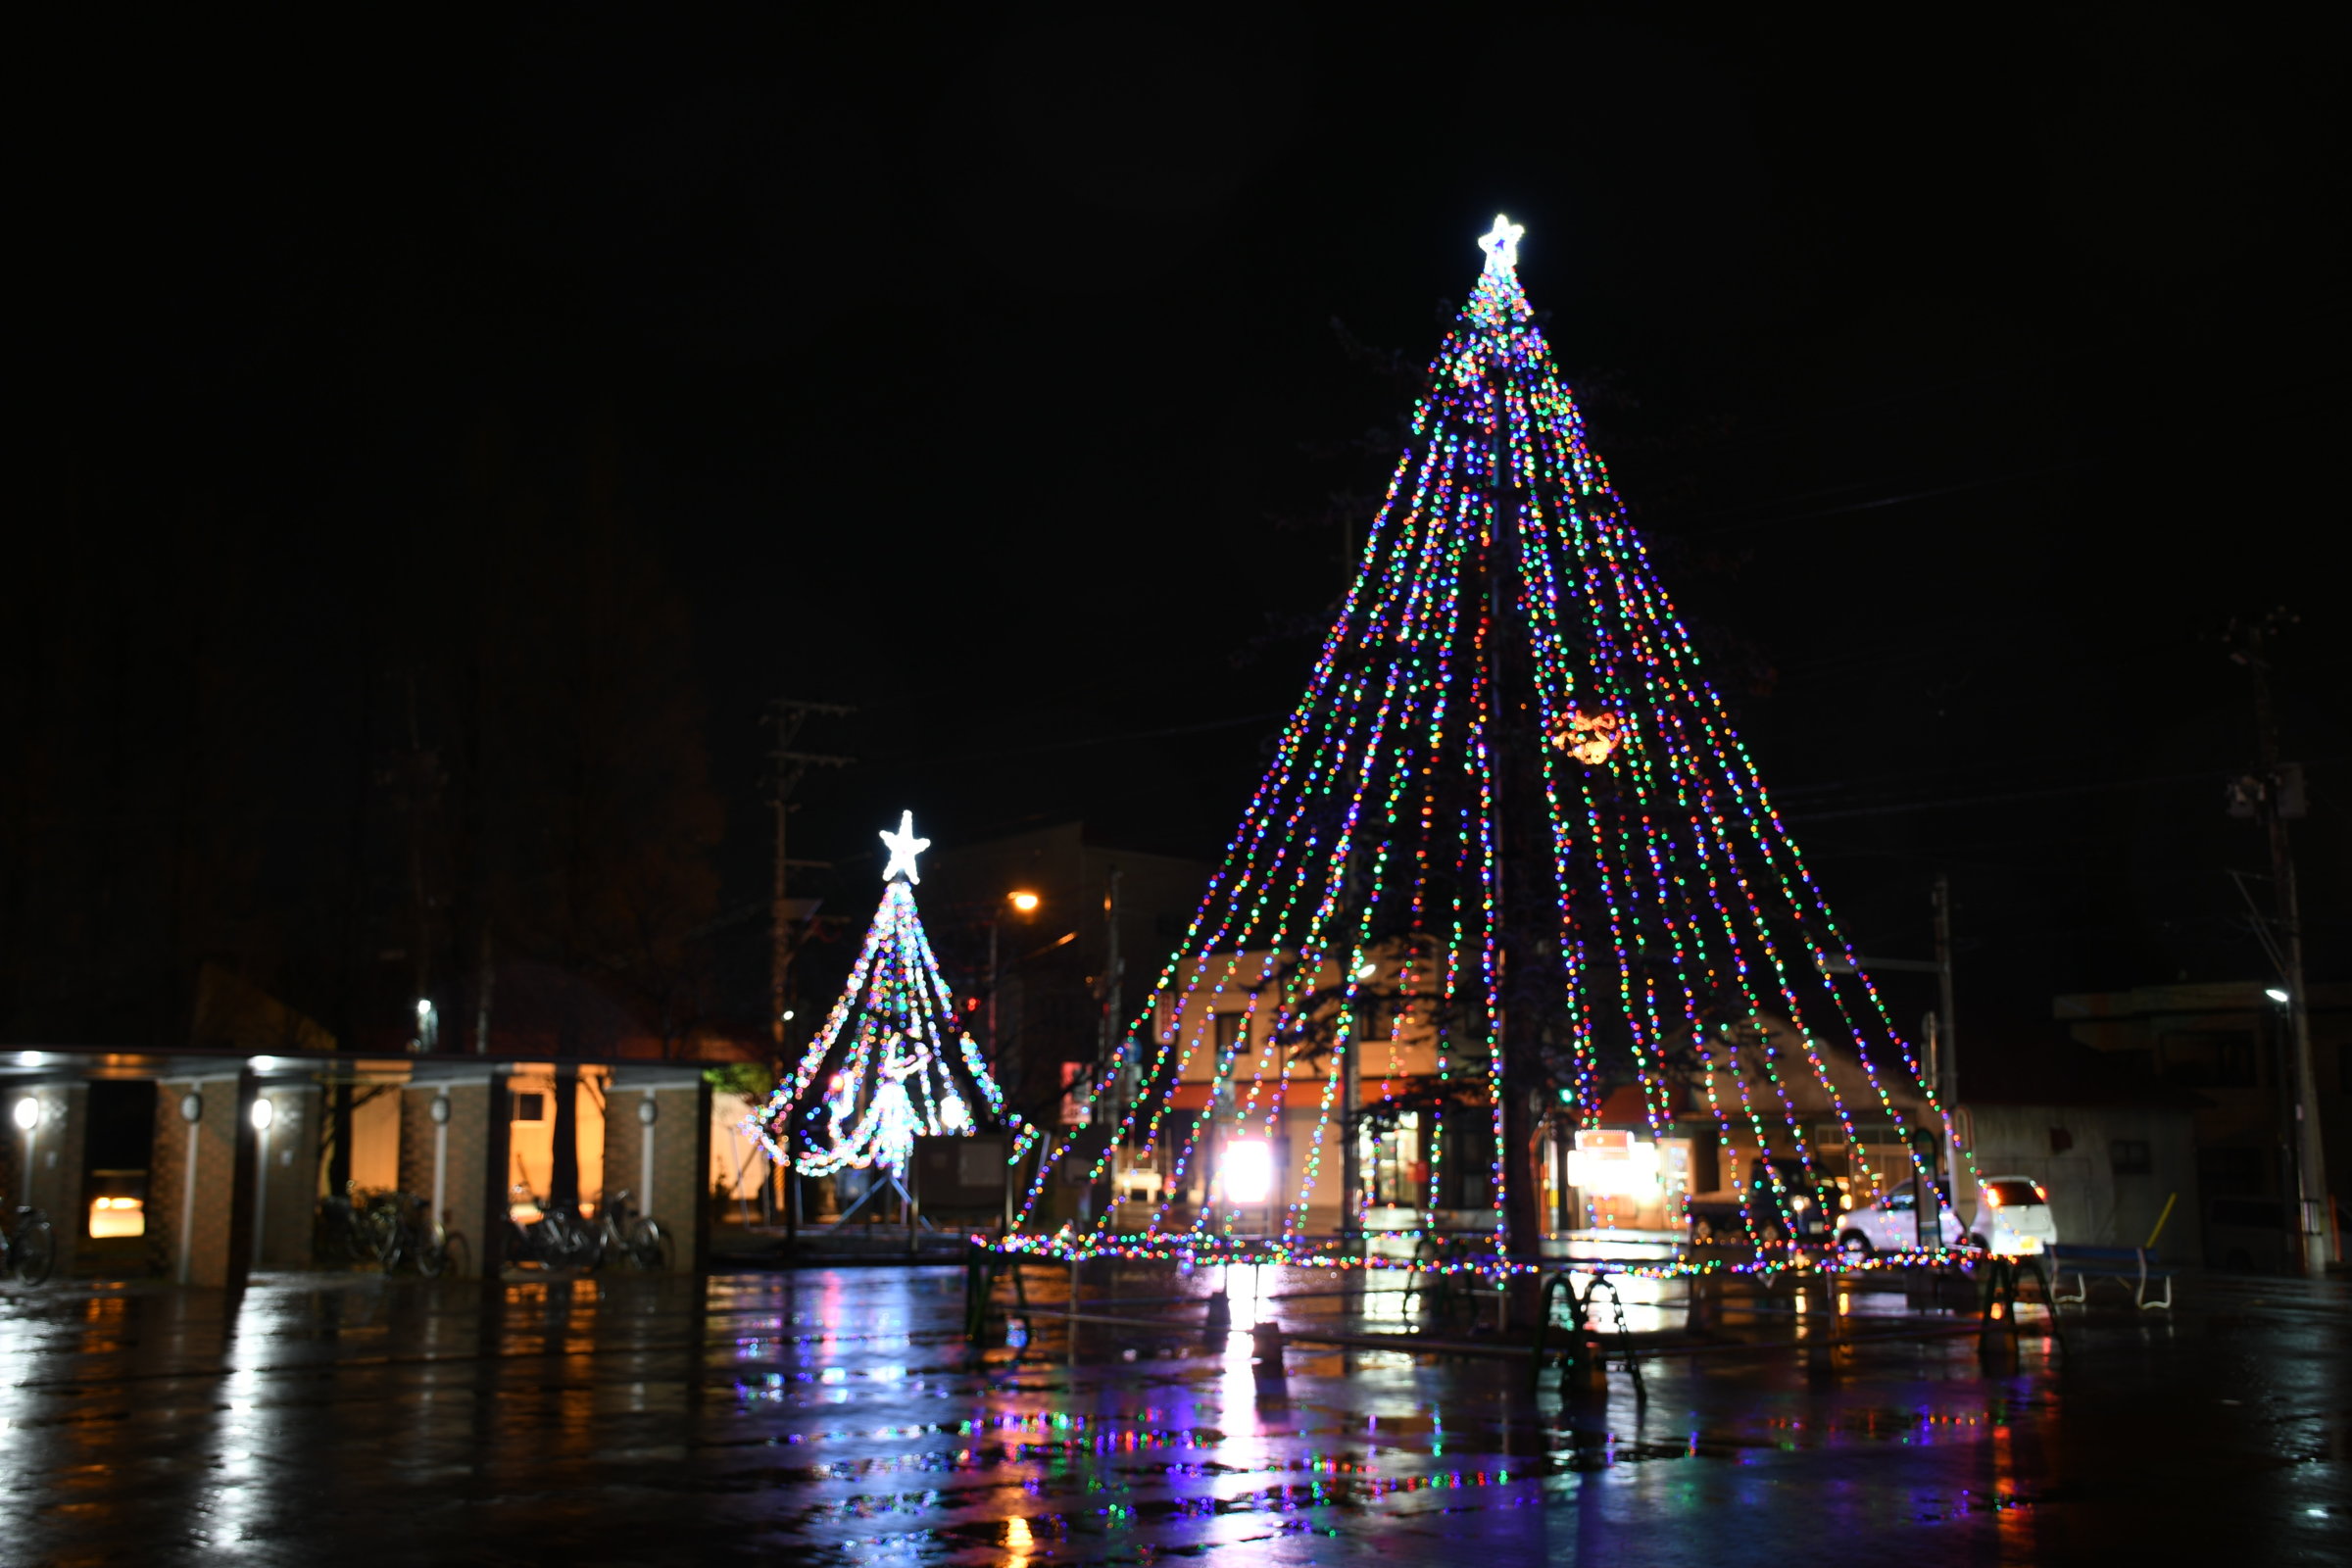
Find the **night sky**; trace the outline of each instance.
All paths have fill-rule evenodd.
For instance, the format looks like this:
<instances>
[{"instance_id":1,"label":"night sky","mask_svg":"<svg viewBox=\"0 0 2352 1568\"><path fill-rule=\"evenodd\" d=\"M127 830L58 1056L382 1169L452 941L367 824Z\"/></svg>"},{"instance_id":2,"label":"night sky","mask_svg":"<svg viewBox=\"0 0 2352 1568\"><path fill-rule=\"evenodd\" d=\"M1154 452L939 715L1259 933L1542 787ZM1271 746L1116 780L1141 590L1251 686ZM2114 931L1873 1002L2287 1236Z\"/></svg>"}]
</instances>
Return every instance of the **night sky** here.
<instances>
[{"instance_id":1,"label":"night sky","mask_svg":"<svg viewBox=\"0 0 2352 1568\"><path fill-rule=\"evenodd\" d=\"M45 614L151 625L234 567L249 716L227 741L268 799L231 824L256 906L310 901L341 799L383 771L347 739L398 729L383 671L501 606L467 587L495 548L549 583L578 527L623 564L596 591L621 656L670 673L683 720L614 746L702 768L722 814L709 853L721 916L764 898L760 710L777 695L858 705L801 740L861 760L804 787L796 852L833 860L861 909L876 829L906 806L942 846L1073 814L1127 847L1215 857L1296 691L1395 453L1389 434L1481 260L1474 241L1499 210L1526 226L1520 270L1594 433L1828 891L1864 952L1924 956L1933 874L1958 889L1963 1036L2042 1039L2052 992L2261 973L2224 866L2265 868L2256 830L2223 815L2221 780L2254 756L2251 688L2219 640L2230 617L2295 609L2276 673L2286 755L2311 760L2312 819L2300 828L2315 976L2345 975L2347 648L2336 607L2346 337L2343 150L2333 44L2278 21L2124 8L1977 18L1908 34L1762 13L1678 27L1609 20L1220 21L875 13L869 23L673 22L572 9L453 31L427 15L96 24L24 61L49 94L25 223L41 440L26 460L59 485L14 585ZM719 951L719 1011L755 1007L765 978L756 920ZM18 617L21 669L52 622ZM116 765L172 767L136 740Z\"/></svg>"}]
</instances>

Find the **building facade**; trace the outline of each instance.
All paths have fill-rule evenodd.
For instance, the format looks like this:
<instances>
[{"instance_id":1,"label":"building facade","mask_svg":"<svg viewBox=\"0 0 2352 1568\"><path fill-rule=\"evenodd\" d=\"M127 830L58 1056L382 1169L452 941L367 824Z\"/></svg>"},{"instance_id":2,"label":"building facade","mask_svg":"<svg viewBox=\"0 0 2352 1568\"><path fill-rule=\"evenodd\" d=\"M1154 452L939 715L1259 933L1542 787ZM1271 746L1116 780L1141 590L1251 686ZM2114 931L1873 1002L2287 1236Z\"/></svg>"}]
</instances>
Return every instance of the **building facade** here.
<instances>
[{"instance_id":1,"label":"building facade","mask_svg":"<svg viewBox=\"0 0 2352 1568\"><path fill-rule=\"evenodd\" d=\"M2283 1231L2296 1194L2291 1133L2296 1107L2289 1016L2270 984L2251 981L2141 987L2124 991L2063 995L2055 999L2054 1014L2076 1040L2129 1071L2197 1097L2193 1117L2194 1166L2209 1262L2269 1268L2277 1262L2249 1233L2264 1230L2263 1216L2277 1210ZM2339 1233L2352 1198L2352 986L2317 985L2308 999L2318 1103L2309 1108L2321 1123L2334 1223Z\"/></svg>"}]
</instances>

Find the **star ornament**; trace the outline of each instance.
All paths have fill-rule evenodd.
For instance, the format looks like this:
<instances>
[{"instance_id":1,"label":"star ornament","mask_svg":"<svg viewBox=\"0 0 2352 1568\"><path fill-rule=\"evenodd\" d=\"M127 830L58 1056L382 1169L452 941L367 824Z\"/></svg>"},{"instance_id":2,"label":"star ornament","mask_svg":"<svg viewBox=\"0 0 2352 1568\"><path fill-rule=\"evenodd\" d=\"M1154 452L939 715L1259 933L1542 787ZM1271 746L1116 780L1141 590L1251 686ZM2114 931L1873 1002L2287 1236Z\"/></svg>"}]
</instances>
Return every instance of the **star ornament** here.
<instances>
[{"instance_id":1,"label":"star ornament","mask_svg":"<svg viewBox=\"0 0 2352 1568\"><path fill-rule=\"evenodd\" d=\"M904 810L899 831L882 830L879 835L889 853L889 857L884 872L885 883L896 879L903 874L909 883L920 883L915 858L930 847L930 840L916 836L913 830L910 810Z\"/></svg>"},{"instance_id":2,"label":"star ornament","mask_svg":"<svg viewBox=\"0 0 2352 1568\"><path fill-rule=\"evenodd\" d=\"M1502 215L1497 214L1493 229L1477 242L1488 257L1488 270L1513 269L1516 263L1517 245L1524 232L1524 226L1512 223Z\"/></svg>"}]
</instances>

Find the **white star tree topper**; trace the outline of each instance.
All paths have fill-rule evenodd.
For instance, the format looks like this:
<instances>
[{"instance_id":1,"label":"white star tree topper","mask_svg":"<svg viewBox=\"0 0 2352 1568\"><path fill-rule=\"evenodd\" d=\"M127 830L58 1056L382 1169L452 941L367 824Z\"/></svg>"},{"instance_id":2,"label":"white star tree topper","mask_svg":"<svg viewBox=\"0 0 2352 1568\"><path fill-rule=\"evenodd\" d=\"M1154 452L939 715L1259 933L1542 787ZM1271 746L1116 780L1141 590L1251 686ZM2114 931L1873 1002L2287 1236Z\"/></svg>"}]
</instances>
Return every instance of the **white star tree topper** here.
<instances>
[{"instance_id":1,"label":"white star tree topper","mask_svg":"<svg viewBox=\"0 0 2352 1568\"><path fill-rule=\"evenodd\" d=\"M910 810L903 810L899 831L881 830L879 835L890 854L884 872L886 884L903 874L909 883L920 883L915 858L929 848L931 840L915 836Z\"/></svg>"},{"instance_id":2,"label":"white star tree topper","mask_svg":"<svg viewBox=\"0 0 2352 1568\"><path fill-rule=\"evenodd\" d=\"M1505 216L1497 214L1493 229L1477 242L1488 257L1487 270L1509 270L1515 268L1518 243L1524 232L1524 227L1510 222Z\"/></svg>"}]
</instances>

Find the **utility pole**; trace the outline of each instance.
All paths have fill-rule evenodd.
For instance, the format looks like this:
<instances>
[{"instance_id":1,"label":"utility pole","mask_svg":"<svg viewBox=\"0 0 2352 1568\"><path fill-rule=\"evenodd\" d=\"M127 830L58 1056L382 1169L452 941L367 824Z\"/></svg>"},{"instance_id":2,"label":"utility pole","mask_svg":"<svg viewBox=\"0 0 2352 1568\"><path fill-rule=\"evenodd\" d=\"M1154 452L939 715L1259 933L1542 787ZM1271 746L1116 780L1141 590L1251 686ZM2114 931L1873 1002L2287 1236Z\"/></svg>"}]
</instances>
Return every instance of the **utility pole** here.
<instances>
[{"instance_id":1,"label":"utility pole","mask_svg":"<svg viewBox=\"0 0 2352 1568\"><path fill-rule=\"evenodd\" d=\"M821 866L821 862L790 860L787 848L791 797L810 767L845 767L855 760L849 757L794 751L793 742L808 716L846 717L856 710L845 705L779 699L770 702L764 720L774 729L769 777L775 829L771 912L771 964L769 1022L779 1076L790 1069L785 1054L789 1003L790 965L807 911L798 910L788 896L788 872L793 865ZM797 1245L799 1198L797 1178L789 1163L780 1167L789 1251Z\"/></svg>"},{"instance_id":2,"label":"utility pole","mask_svg":"<svg viewBox=\"0 0 2352 1568\"><path fill-rule=\"evenodd\" d=\"M1503 1250L1516 1263L1540 1257L1544 1228L1536 1150L1543 1126L1536 1099L1546 1079L1542 1057L1543 1007L1532 1001L1538 953L1534 934L1546 928L1542 890L1546 859L1532 830L1533 813L1542 809L1541 750L1546 743L1529 705L1509 700L1509 692L1532 692L1537 680L1530 624L1515 567L1530 498L1503 456L1503 472L1494 475L1495 516L1484 564L1489 632L1485 674L1494 729L1491 796L1486 808L1494 827L1492 857L1494 982L1501 1006L1489 1021L1490 1049L1498 1062L1493 1077L1502 1100L1496 1124ZM1513 1276L1505 1308L1513 1322L1527 1322L1537 1309L1536 1275Z\"/></svg>"},{"instance_id":3,"label":"utility pole","mask_svg":"<svg viewBox=\"0 0 2352 1568\"><path fill-rule=\"evenodd\" d=\"M2310 1029L2299 905L2286 820L2303 813L2299 768L2280 763L2278 728L2269 681L2268 640L2297 618L2285 610L2276 610L2257 620L2233 626L2231 659L2250 670L2255 700L2259 772L2233 782L2231 793L2231 814L2258 816L2266 830L2274 882L2276 939L2265 944L2274 954L2286 994L2294 1095L2292 1140L2296 1165L2298 1237L2305 1273L2310 1278L2325 1278L2331 1251L2327 1210L2328 1199Z\"/></svg>"},{"instance_id":4,"label":"utility pole","mask_svg":"<svg viewBox=\"0 0 2352 1568\"><path fill-rule=\"evenodd\" d=\"M795 863L811 867L819 862L790 860L787 854L788 822L791 797L811 766L844 767L856 760L843 756L793 751L794 739L810 714L843 718L856 710L848 706L782 699L770 702L765 720L774 730L769 780L775 828L771 916L771 1002L769 1017L772 1038L779 1050L784 1046L789 973L799 921L788 900L788 871Z\"/></svg>"},{"instance_id":5,"label":"utility pole","mask_svg":"<svg viewBox=\"0 0 2352 1568\"><path fill-rule=\"evenodd\" d=\"M1938 1099L1948 1112L1957 1102L1958 1078L1951 929L1951 895L1948 874L1939 871L1933 882L1934 935L1934 960L1938 980L1939 1025L1936 1033L1935 1085Z\"/></svg>"},{"instance_id":6,"label":"utility pole","mask_svg":"<svg viewBox=\"0 0 2352 1568\"><path fill-rule=\"evenodd\" d=\"M1106 941L1106 954L1102 983L1102 1012L1100 1049L1103 1072L1108 1073L1116 1056L1123 1020L1121 1016L1123 964L1119 944L1118 893L1122 874L1114 864L1107 869L1103 907ZM1129 1066L1119 1066L1113 1088L1114 1101L1108 1109L1111 1122L1123 1115L1129 1100Z\"/></svg>"},{"instance_id":7,"label":"utility pole","mask_svg":"<svg viewBox=\"0 0 2352 1568\"><path fill-rule=\"evenodd\" d=\"M1342 1140L1342 1209L1340 1231L1343 1238L1352 1242L1360 1238L1361 1194L1360 1144L1360 1058L1368 1044L1369 1031L1365 1027L1372 1010L1358 1006L1348 1020L1345 1049L1339 1063L1341 1113L1337 1121Z\"/></svg>"},{"instance_id":8,"label":"utility pole","mask_svg":"<svg viewBox=\"0 0 2352 1568\"><path fill-rule=\"evenodd\" d=\"M1936 974L1938 984L1938 1009L1923 1016L1924 1054L1921 1077L1947 1118L1957 1109L1959 1081L1954 1017L1955 981L1951 930L1951 895L1948 873L1937 872L1932 885L1934 958L1927 960L1859 956L1853 960L1823 958L1818 965L1825 975L1892 971ZM1941 1135L1923 1127L1916 1136L1928 1139L1925 1145L1914 1143L1914 1154L1929 1161L1947 1186L1956 1180L1957 1163L1942 1147ZM1921 1247L1935 1246L1934 1233L1927 1230L1930 1205L1920 1209Z\"/></svg>"},{"instance_id":9,"label":"utility pole","mask_svg":"<svg viewBox=\"0 0 2352 1568\"><path fill-rule=\"evenodd\" d=\"M417 704L416 673L411 669L405 683L408 747L397 776L408 825L407 858L414 926L412 962L415 1014L410 1050L420 1054L438 1051L438 1016L433 992L432 956L435 944L434 901L426 867L428 814L438 807L445 776L437 753L422 745Z\"/></svg>"}]
</instances>

